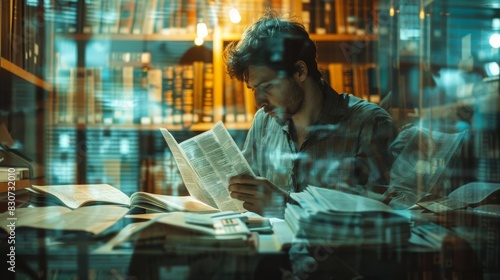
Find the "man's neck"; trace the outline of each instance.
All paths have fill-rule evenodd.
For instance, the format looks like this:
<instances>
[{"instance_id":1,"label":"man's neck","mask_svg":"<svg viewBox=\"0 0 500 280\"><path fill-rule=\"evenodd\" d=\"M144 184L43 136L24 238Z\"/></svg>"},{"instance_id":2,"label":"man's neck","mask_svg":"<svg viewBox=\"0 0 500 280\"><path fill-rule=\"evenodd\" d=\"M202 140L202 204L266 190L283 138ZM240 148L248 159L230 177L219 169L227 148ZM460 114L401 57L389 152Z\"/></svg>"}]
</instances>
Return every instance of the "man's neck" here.
<instances>
[{"instance_id":1,"label":"man's neck","mask_svg":"<svg viewBox=\"0 0 500 280\"><path fill-rule=\"evenodd\" d=\"M319 84L311 80L308 80L304 87L305 91L305 96L304 105L303 109L292 117L293 124L295 133L294 134L294 140L297 144L297 148L300 149L305 140L306 140L310 125L313 125L319 116L322 107L323 101L323 92Z\"/></svg>"},{"instance_id":2,"label":"man's neck","mask_svg":"<svg viewBox=\"0 0 500 280\"><path fill-rule=\"evenodd\" d=\"M304 85L305 95L304 106L301 111L296 114L292 116L293 123L297 131L305 130L314 123L317 119L320 113L322 107L323 101L323 91L320 85L316 82L309 78Z\"/></svg>"}]
</instances>

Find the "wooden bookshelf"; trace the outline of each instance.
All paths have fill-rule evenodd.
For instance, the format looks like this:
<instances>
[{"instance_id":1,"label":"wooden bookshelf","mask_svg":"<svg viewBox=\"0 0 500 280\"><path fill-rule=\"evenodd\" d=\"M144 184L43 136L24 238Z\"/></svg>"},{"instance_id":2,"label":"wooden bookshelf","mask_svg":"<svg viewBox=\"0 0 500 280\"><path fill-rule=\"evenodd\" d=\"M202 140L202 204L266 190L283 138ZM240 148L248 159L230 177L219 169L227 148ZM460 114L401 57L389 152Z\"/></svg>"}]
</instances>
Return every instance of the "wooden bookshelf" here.
<instances>
[{"instance_id":1,"label":"wooden bookshelf","mask_svg":"<svg viewBox=\"0 0 500 280\"><path fill-rule=\"evenodd\" d=\"M142 35L136 34L90 34L79 33L75 34L56 34L57 39L65 39L83 41L97 40L100 41L106 40L117 41L193 41L196 39L196 35L193 33L171 34L146 34ZM209 36L203 39L206 41L213 41L213 36Z\"/></svg>"},{"instance_id":2,"label":"wooden bookshelf","mask_svg":"<svg viewBox=\"0 0 500 280\"><path fill-rule=\"evenodd\" d=\"M0 58L0 69L18 78L20 78L32 85L39 87L49 92L52 91L52 84L44 80L25 70L4 58Z\"/></svg>"},{"instance_id":3,"label":"wooden bookshelf","mask_svg":"<svg viewBox=\"0 0 500 280\"><path fill-rule=\"evenodd\" d=\"M155 23L153 28L139 34L124 25L125 29L117 28L117 22L113 22L114 27L105 26L96 3L79 0L75 0L81 9L68 5L51 12L64 14L69 21L64 24L54 22L54 48L53 61L62 62L55 66L54 94L50 96L48 118L50 123L49 136L50 180L63 180L87 183L95 175L89 166L107 166L106 178L115 180L112 174L124 174L120 169L121 160L116 158L121 152L117 147L130 145L130 151L127 157L132 163L152 157L161 165L161 158L143 150L164 150L165 146L157 129L161 127L180 135L192 135L208 130L218 121L223 121L225 126L238 137L240 143L251 125L255 109L253 97L246 92L244 86L227 80L223 58L223 51L228 42L237 41L241 38L241 32L267 4L276 9L294 10L296 15L301 15L303 4L299 1L235 1L243 20L235 26L224 17L224 8L216 5L218 21L210 21L208 14L199 16L208 24L218 23L209 27L209 35L204 39L205 45L211 52L209 56L213 68L211 73L212 95L212 121L185 122L173 121L165 116L180 116L179 110L175 113L162 111L162 121L150 116L151 120L138 118L133 108L125 109L114 116L116 110L125 104L154 107L160 98L162 110L170 110L166 102L166 90L162 89L161 97L154 101L145 98L136 100L145 90L137 87L141 80L136 78L134 70L122 70L126 67L142 68L146 77L150 71L161 70L163 75L162 88L167 81L164 76L169 66L179 66L171 62L178 59L193 46L196 36L191 14L191 25L184 25L184 21L175 20L162 26ZM319 34L310 31L312 40L318 44L323 53L319 53L320 64L337 63L347 64L341 51L331 51L344 45L363 46L361 51L364 56L373 49L364 46L377 44L378 35L360 30L357 34L342 32ZM101 68L102 88L85 90L87 83L86 79L68 78L60 75L60 69L71 71L78 68L89 70ZM151 59L146 63L108 63L105 56L114 53L149 53ZM93 141L114 141L113 147L95 157L88 156L85 148L94 149ZM107 104L108 118L89 122L86 116L103 104ZM225 94L229 83L237 113L233 119L227 117L228 99ZM165 20L180 15L173 13L164 6L155 19ZM355 59L355 67L363 68L374 63L362 57ZM143 135L149 135L161 148L142 143ZM105 7L118 10L142 9L136 0L135 6ZM62 179L56 169L61 165L67 167L69 175ZM135 172L127 172L127 184L132 184L138 180ZM113 71L125 71L128 78L134 72L132 82L123 83L124 75ZM66 95L68 83L81 94ZM157 2L172 7L184 1ZM75 159L79 164L73 167L64 163L69 159ZM73 111L69 118L61 117L71 105ZM127 19L134 24L145 19L140 17ZM100 46L103 50L88 51L89 46ZM87 105L101 98L101 105ZM244 100L235 98L237 94L245 96ZM61 50L71 51L60 55ZM180 99L190 99L189 94ZM245 114L238 113L245 107ZM106 6L116 2L108 1ZM369 95L362 93L364 99ZM191 5L193 12L197 8ZM109 119L109 110L113 116ZM69 61L64 59L69 54ZM96 93L101 90L101 97ZM129 115L134 115L132 122ZM68 150L75 150L72 155Z\"/></svg>"}]
</instances>

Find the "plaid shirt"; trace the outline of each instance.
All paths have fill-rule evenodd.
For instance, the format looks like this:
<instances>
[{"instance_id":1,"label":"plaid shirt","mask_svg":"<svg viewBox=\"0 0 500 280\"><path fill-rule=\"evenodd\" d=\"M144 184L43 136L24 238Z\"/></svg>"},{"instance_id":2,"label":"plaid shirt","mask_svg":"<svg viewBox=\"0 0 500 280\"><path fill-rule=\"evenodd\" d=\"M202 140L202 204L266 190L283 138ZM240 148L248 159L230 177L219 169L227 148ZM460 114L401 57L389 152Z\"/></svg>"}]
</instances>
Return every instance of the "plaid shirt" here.
<instances>
[{"instance_id":1,"label":"plaid shirt","mask_svg":"<svg viewBox=\"0 0 500 280\"><path fill-rule=\"evenodd\" d=\"M328 86L324 93L324 102L318 119L310 129L301 147L297 147L292 137L294 132L291 119L281 124L261 109L257 111L243 148L243 153L257 176L265 177L277 186L289 192L304 190L308 184L323 187L339 187L348 178L349 188L358 187L354 192L358 192L370 185L387 185L389 178L390 170L393 160L388 150L389 145L397 135L397 128L388 113L377 105L351 95L344 94L340 95ZM355 159L346 165L345 159Z\"/></svg>"}]
</instances>

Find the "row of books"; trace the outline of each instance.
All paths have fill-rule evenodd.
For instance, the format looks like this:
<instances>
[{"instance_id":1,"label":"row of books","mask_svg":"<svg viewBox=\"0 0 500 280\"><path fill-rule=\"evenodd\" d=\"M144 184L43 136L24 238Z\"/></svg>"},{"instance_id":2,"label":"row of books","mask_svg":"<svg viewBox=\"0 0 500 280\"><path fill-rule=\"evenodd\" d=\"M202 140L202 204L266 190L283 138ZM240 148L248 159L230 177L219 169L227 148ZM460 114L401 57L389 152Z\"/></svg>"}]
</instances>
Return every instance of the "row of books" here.
<instances>
[{"instance_id":1,"label":"row of books","mask_svg":"<svg viewBox=\"0 0 500 280\"><path fill-rule=\"evenodd\" d=\"M2 1L1 7L2 12L0 33L1 37L0 42L1 57L9 61L31 73L41 77L43 76L43 71L44 59L43 54L45 30L46 26L44 21L43 6L38 0L30 0L26 1L20 0L11 0L9 1Z\"/></svg>"},{"instance_id":2,"label":"row of books","mask_svg":"<svg viewBox=\"0 0 500 280\"><path fill-rule=\"evenodd\" d=\"M103 68L63 68L58 70L56 81L56 91L53 104L53 123L58 124L157 124L180 124L187 126L197 123L212 123L214 119L214 109L213 63L195 62L187 65L169 65L156 69L128 66ZM249 121L254 116L253 99L246 98L242 92L243 84L229 79L227 88L224 114L229 115L225 121ZM244 117L233 117L243 112ZM243 104L243 109L241 102L247 102L251 104Z\"/></svg>"},{"instance_id":3,"label":"row of books","mask_svg":"<svg viewBox=\"0 0 500 280\"><path fill-rule=\"evenodd\" d=\"M178 0L171 1L159 0L142 1L136 0L108 0L85 1L82 6L78 0L71 0L65 1L65 5L56 5L51 12L55 15L55 29L56 33L65 33L120 34L135 34L174 33L195 32L195 27L199 18L209 17L208 12L208 8L203 11L207 15L201 14L205 5L201 5L197 0L182 1Z\"/></svg>"},{"instance_id":4,"label":"row of books","mask_svg":"<svg viewBox=\"0 0 500 280\"><path fill-rule=\"evenodd\" d=\"M302 0L302 19L308 32L318 34L345 34L358 35L377 34L376 24L375 26L377 1L373 0Z\"/></svg>"},{"instance_id":5,"label":"row of books","mask_svg":"<svg viewBox=\"0 0 500 280\"><path fill-rule=\"evenodd\" d=\"M340 93L348 93L369 101L375 103L380 103L380 84L377 65L369 64L352 64L331 63L321 66L323 70L323 76L329 83L333 89Z\"/></svg>"},{"instance_id":6,"label":"row of books","mask_svg":"<svg viewBox=\"0 0 500 280\"><path fill-rule=\"evenodd\" d=\"M209 2L205 3L194 0L183 1L179 0L171 1L160 0L142 1L135 0L87 1L81 5L77 0L71 0L62 5L57 2L50 12L53 17L57 33L125 34L166 34L190 32L195 32L197 21L202 20L212 26L219 23L223 29L227 29L231 23L225 18L229 8L224 5ZM311 33L324 34L349 34L362 35L376 33L374 21L377 1L371 0L302 0L302 6L293 5L301 10L300 14L305 25ZM250 0L231 3L245 20L257 12L262 11L266 5L278 10L289 12L290 4L286 1L261 1Z\"/></svg>"},{"instance_id":7,"label":"row of books","mask_svg":"<svg viewBox=\"0 0 500 280\"><path fill-rule=\"evenodd\" d=\"M187 126L196 123L213 123L214 116L213 63L196 62L186 65L168 65L158 69L149 69L131 66L117 66L106 69L96 68L59 68L56 80L56 90L53 114L54 124L152 124L181 124ZM346 92L375 103L380 101L377 67L368 64L348 65L337 63L330 63L324 67L324 76L338 93ZM252 120L255 109L255 102L251 92L246 88L243 82L232 79L226 75L224 79L223 112L224 122L248 122Z\"/></svg>"}]
</instances>

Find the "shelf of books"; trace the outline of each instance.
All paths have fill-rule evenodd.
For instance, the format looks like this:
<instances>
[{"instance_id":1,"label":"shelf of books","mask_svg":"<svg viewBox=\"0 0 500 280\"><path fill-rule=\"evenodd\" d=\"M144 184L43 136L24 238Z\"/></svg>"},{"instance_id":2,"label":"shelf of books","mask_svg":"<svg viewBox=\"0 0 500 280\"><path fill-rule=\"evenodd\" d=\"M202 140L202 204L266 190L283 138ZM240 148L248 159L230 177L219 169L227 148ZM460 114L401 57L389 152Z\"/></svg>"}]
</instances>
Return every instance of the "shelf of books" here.
<instances>
[{"instance_id":1,"label":"shelf of books","mask_svg":"<svg viewBox=\"0 0 500 280\"><path fill-rule=\"evenodd\" d=\"M52 84L44 80L38 76L25 70L12 62L4 58L0 58L0 68L3 73L2 75L8 75L12 78L23 79L27 83L32 85L43 89L46 91L52 91Z\"/></svg>"},{"instance_id":2,"label":"shelf of books","mask_svg":"<svg viewBox=\"0 0 500 280\"><path fill-rule=\"evenodd\" d=\"M324 1L258 0L220 1L138 1L134 0L96 1L70 0L63 3L56 1L45 9L54 26L54 46L52 54L54 65L54 91L48 103L50 128L47 136L50 183L106 183L103 178L130 185L122 187L128 192L134 185L147 183L145 189L156 192L178 192L183 190L166 190L165 186L179 179L168 174L174 172L166 167L171 156L158 131L160 127L176 132L181 140L210 129L217 121L222 121L241 148L246 132L250 127L256 109L253 95L243 83L230 78L225 74L222 53L228 42L239 40L242 30L268 6L282 13L299 16L317 44L325 77L331 83L337 83L337 91L350 93L377 102L378 82L372 53L378 39L375 18L370 8L377 1ZM201 46L195 45L196 25L201 22L206 23L209 32ZM239 11L240 23L232 23L227 16L231 7ZM148 174L164 174L153 180ZM108 148L99 148L99 143L108 143ZM140 148L147 145L149 153ZM144 144L144 138L153 139ZM171 182L162 176L173 178ZM130 171L123 171L129 165ZM319 21L310 20L321 17Z\"/></svg>"},{"instance_id":3,"label":"shelf of books","mask_svg":"<svg viewBox=\"0 0 500 280\"><path fill-rule=\"evenodd\" d=\"M0 132L0 170L4 171L4 175L9 173L16 174L13 183L6 184L11 180L4 176L0 181L0 185L5 186L0 192L0 208L5 211L7 204L7 191L16 193L16 206L23 205L27 200L25 188L34 183L44 183L45 151L44 139L45 111L45 96L49 95L53 89L52 83L46 78L45 71L51 68L45 59L46 42L45 35L46 30L50 30L50 24L44 24L44 18L43 1L0 1L0 8Z\"/></svg>"}]
</instances>

